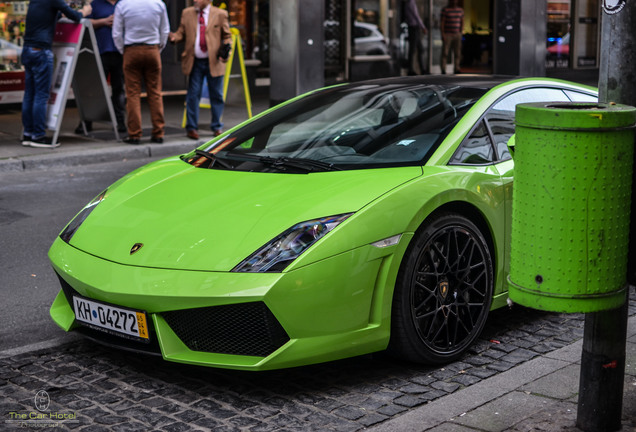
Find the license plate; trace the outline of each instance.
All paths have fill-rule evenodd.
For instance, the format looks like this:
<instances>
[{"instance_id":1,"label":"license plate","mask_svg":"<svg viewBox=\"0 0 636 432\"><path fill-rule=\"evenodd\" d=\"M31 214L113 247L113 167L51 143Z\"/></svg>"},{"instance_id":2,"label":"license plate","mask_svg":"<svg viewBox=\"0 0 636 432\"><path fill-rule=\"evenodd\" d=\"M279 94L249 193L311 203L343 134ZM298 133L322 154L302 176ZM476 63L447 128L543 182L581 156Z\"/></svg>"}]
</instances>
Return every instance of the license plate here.
<instances>
[{"instance_id":1,"label":"license plate","mask_svg":"<svg viewBox=\"0 0 636 432\"><path fill-rule=\"evenodd\" d=\"M93 327L109 332L114 332L118 334L130 336L147 341L149 340L149 335L147 325L147 318L145 312L114 306L80 297L74 296L73 299L76 319Z\"/></svg>"}]
</instances>

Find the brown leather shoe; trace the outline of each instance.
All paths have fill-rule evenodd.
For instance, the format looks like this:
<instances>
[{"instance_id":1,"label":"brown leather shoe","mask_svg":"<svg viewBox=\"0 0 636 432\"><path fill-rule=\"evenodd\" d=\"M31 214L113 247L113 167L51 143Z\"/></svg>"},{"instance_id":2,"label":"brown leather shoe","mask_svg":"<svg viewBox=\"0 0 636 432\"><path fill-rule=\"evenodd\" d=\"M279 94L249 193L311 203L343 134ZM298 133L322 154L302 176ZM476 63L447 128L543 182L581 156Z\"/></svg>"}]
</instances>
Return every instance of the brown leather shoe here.
<instances>
[{"instance_id":1,"label":"brown leather shoe","mask_svg":"<svg viewBox=\"0 0 636 432\"><path fill-rule=\"evenodd\" d=\"M221 135L223 133L222 129L216 129L218 130L214 130L213 133L215 137Z\"/></svg>"},{"instance_id":2,"label":"brown leather shoe","mask_svg":"<svg viewBox=\"0 0 636 432\"><path fill-rule=\"evenodd\" d=\"M198 140L199 139L199 135L197 131L195 130L188 130L187 133L187 137L194 140Z\"/></svg>"}]
</instances>

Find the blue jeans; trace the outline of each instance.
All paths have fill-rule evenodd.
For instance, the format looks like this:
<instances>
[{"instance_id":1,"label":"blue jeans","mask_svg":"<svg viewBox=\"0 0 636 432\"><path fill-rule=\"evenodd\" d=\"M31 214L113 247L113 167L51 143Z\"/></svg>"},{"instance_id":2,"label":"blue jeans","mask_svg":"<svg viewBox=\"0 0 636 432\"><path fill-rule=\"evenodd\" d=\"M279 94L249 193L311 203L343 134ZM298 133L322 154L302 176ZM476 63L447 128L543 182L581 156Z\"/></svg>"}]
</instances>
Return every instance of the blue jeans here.
<instances>
[{"instance_id":1,"label":"blue jeans","mask_svg":"<svg viewBox=\"0 0 636 432\"><path fill-rule=\"evenodd\" d=\"M211 122L210 127L213 131L222 129L223 124L221 118L224 107L223 92L223 76L213 77L210 74L209 63L208 59L195 59L193 67L189 77L186 99L186 130L198 130L199 107L202 91L204 78L206 80L208 89L211 108Z\"/></svg>"},{"instance_id":2,"label":"blue jeans","mask_svg":"<svg viewBox=\"0 0 636 432\"><path fill-rule=\"evenodd\" d=\"M22 118L24 135L36 139L44 137L46 133L46 119L47 107L53 71L54 57L52 50L42 49L35 49L31 47L25 47L22 52L21 59L22 63L25 68L25 86L24 97L22 107Z\"/></svg>"}]
</instances>

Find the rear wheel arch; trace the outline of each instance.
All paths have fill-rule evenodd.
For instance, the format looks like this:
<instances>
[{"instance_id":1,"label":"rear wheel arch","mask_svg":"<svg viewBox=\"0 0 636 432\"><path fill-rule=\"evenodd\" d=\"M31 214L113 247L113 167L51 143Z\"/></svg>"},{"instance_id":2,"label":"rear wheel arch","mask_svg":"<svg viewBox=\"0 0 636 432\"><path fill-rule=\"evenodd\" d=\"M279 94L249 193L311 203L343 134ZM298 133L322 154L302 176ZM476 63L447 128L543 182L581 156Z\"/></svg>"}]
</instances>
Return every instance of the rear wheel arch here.
<instances>
[{"instance_id":1,"label":"rear wheel arch","mask_svg":"<svg viewBox=\"0 0 636 432\"><path fill-rule=\"evenodd\" d=\"M487 222L486 218L478 208L472 204L462 201L453 201L444 204L428 215L426 219L419 226L418 231L426 227L428 221L437 216L437 214L447 212L460 214L475 223L486 240L493 263L494 268L497 268L497 259L496 250L494 244L494 236L490 226Z\"/></svg>"}]
</instances>

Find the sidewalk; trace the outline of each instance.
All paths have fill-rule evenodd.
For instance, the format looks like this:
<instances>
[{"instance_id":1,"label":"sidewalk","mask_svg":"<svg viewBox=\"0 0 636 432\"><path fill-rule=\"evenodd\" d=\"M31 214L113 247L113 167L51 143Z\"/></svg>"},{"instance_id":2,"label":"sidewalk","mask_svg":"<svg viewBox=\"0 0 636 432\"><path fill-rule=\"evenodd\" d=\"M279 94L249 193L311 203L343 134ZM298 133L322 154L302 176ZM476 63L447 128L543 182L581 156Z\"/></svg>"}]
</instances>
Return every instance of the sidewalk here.
<instances>
[{"instance_id":1,"label":"sidewalk","mask_svg":"<svg viewBox=\"0 0 636 432\"><path fill-rule=\"evenodd\" d=\"M78 135L73 132L79 123L78 109L68 105L65 111L58 140L62 145L54 150L21 146L20 140L22 129L20 107L14 105L9 107L0 105L0 172L30 170L43 170L57 167L159 156L169 156L184 153L213 138L212 132L204 126L210 122L210 109L200 108L200 138L197 142L186 137L182 124L184 109L185 94L175 96L164 96L165 135L163 144L150 144L150 118L146 100L142 98L142 111L143 137L140 145L129 145L117 140L111 125L106 123L93 122L93 130L88 136ZM223 117L225 131L248 119L248 113L244 101L237 98L236 102L227 102ZM261 90L252 95L252 114L256 115L269 107L269 95L267 90ZM128 136L125 132L120 135L120 140ZM53 135L49 130L48 135Z\"/></svg>"},{"instance_id":2,"label":"sidewalk","mask_svg":"<svg viewBox=\"0 0 636 432\"><path fill-rule=\"evenodd\" d=\"M412 432L429 431L433 432L506 431L524 432L541 431L580 432L576 426L580 363L582 348L582 339L572 344L526 362L516 367L412 410L405 414L368 429L369 432ZM631 315L628 322L623 406L622 431L636 431L636 316Z\"/></svg>"}]
</instances>

